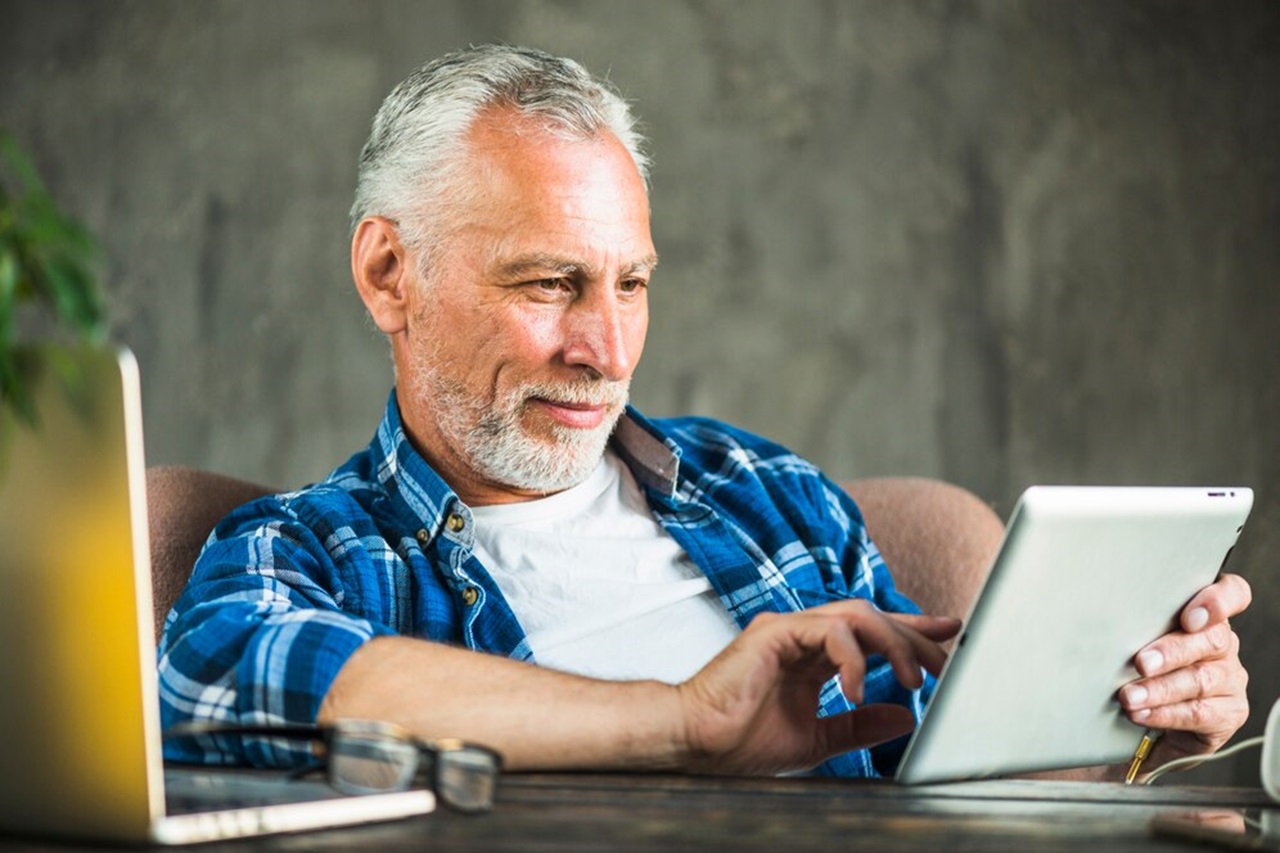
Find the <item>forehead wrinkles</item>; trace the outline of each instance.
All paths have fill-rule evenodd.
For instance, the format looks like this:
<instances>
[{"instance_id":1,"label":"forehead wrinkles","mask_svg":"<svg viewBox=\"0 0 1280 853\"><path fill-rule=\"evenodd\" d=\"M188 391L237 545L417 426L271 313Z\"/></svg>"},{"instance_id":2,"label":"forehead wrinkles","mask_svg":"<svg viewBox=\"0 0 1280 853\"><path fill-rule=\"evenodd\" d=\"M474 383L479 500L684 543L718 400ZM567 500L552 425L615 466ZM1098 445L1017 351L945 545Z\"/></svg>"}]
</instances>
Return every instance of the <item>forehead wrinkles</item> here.
<instances>
[{"instance_id":1,"label":"forehead wrinkles","mask_svg":"<svg viewBox=\"0 0 1280 853\"><path fill-rule=\"evenodd\" d=\"M450 215L441 237L449 254L464 253L469 263L488 270L516 261L555 272L591 274L637 271L651 264L653 250L648 228L648 195L628 154L612 135L569 140L519 119L491 114L476 121L466 138L467 155L456 170L444 206Z\"/></svg>"}]
</instances>

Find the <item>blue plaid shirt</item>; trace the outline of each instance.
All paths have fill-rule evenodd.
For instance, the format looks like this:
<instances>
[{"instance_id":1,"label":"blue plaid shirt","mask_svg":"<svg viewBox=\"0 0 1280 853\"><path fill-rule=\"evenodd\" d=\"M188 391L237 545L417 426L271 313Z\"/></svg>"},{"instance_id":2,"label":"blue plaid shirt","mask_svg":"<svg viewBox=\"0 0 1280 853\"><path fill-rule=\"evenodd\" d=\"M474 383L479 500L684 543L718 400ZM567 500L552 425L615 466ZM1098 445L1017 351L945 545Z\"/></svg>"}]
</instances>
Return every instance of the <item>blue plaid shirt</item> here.
<instances>
[{"instance_id":1,"label":"blue plaid shirt","mask_svg":"<svg viewBox=\"0 0 1280 853\"><path fill-rule=\"evenodd\" d=\"M360 645L379 635L408 635L535 662L524 632L489 573L474 557L470 511L405 438L394 392L373 442L319 484L252 502L230 513L211 534L186 589L167 618L158 656L162 722L166 726L188 719L254 723L311 723L342 664ZM647 420L629 408L616 429L612 445L640 482L656 518L705 574L740 628L764 611L791 612L850 597L868 598L885 611L919 612L895 587L853 501L814 467L783 448L721 423L701 418ZM278 739L217 737L167 742L166 758L185 761L290 766L310 759L306 745ZM861 777L893 772L904 745L900 741L836 757L820 772ZM900 687L886 662L874 657L866 677L865 702L895 702L909 707L918 719L932 679L921 692ZM851 708L834 679L821 692L821 714L838 714Z\"/></svg>"}]
</instances>

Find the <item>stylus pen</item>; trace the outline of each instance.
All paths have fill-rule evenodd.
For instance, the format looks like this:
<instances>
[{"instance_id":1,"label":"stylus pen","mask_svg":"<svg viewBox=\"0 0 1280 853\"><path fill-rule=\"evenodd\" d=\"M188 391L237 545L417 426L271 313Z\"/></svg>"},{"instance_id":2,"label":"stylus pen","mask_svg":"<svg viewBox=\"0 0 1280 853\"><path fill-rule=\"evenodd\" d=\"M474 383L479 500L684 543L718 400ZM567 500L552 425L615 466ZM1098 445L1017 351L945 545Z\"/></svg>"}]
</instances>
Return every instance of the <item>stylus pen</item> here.
<instances>
[{"instance_id":1,"label":"stylus pen","mask_svg":"<svg viewBox=\"0 0 1280 853\"><path fill-rule=\"evenodd\" d=\"M1144 733L1136 749L1125 778L1125 785L1133 785L1143 763L1150 753L1152 748L1163 732L1157 730L1147 729Z\"/></svg>"}]
</instances>

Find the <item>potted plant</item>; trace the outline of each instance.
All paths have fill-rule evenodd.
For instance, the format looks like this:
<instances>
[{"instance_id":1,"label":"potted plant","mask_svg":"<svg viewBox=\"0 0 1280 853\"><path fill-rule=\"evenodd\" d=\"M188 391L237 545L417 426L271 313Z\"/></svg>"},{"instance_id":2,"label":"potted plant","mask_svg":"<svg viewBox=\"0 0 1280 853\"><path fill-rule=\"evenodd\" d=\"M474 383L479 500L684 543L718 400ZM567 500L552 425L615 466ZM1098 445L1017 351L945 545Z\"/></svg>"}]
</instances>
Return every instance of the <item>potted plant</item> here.
<instances>
[{"instance_id":1,"label":"potted plant","mask_svg":"<svg viewBox=\"0 0 1280 853\"><path fill-rule=\"evenodd\" d=\"M98 344L105 338L105 309L93 268L99 253L93 238L76 220L61 212L39 177L34 166L11 135L0 128L0 415L33 426L39 421L30 387L34 369L47 366L64 373L70 365L37 365L37 351L26 345L36 336L43 341Z\"/></svg>"}]
</instances>

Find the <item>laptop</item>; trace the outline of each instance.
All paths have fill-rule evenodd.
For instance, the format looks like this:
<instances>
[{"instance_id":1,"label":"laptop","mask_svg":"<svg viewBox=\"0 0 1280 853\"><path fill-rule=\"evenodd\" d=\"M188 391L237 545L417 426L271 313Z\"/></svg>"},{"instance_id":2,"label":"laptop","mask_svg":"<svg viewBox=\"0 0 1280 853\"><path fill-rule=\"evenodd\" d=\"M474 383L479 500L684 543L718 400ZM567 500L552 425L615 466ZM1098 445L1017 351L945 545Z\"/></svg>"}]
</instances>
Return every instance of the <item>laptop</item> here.
<instances>
[{"instance_id":1,"label":"laptop","mask_svg":"<svg viewBox=\"0 0 1280 853\"><path fill-rule=\"evenodd\" d=\"M1005 536L983 588L957 638L920 725L913 734L895 776L901 783L914 784L978 778L1024 772L1130 762L1146 730L1123 717L1116 697L1119 687L1138 676L1132 664L1134 653L1173 627L1185 602L1219 575L1245 523L1254 497L1248 488L1074 487L1035 486L1023 493L1006 527Z\"/></svg>"},{"instance_id":2,"label":"laptop","mask_svg":"<svg viewBox=\"0 0 1280 853\"><path fill-rule=\"evenodd\" d=\"M0 833L87 838L124 842L183 843L374 821L429 813L436 806L433 793L423 790L353 797L339 794L323 782L286 779L284 772L163 767L151 592L139 372L128 350L38 349L29 376L39 418L36 429L17 422L7 409L0 413L0 649L0 730L6 742L0 753Z\"/></svg>"}]
</instances>

